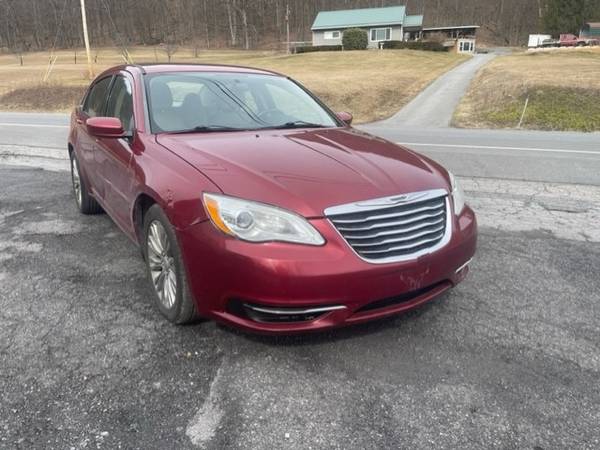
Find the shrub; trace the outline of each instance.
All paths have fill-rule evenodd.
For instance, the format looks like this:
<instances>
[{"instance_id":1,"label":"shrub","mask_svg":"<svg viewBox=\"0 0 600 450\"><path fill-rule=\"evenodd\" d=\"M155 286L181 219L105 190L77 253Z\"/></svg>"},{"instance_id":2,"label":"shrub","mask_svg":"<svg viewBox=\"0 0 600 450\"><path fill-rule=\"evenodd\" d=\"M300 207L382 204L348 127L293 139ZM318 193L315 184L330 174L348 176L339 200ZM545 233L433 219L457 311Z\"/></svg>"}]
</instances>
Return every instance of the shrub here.
<instances>
[{"instance_id":1,"label":"shrub","mask_svg":"<svg viewBox=\"0 0 600 450\"><path fill-rule=\"evenodd\" d=\"M301 46L297 47L294 49L294 53L306 53L310 52L331 51L341 51L343 46L339 45L323 45L321 46Z\"/></svg>"},{"instance_id":2,"label":"shrub","mask_svg":"<svg viewBox=\"0 0 600 450\"><path fill-rule=\"evenodd\" d=\"M344 31L342 41L343 46L344 50L365 50L368 45L368 35L366 31L358 28L349 29Z\"/></svg>"},{"instance_id":3,"label":"shrub","mask_svg":"<svg viewBox=\"0 0 600 450\"><path fill-rule=\"evenodd\" d=\"M419 50L428 51L445 52L449 51L450 47L447 47L442 44L438 42L428 41L386 41L382 44L384 49L404 49Z\"/></svg>"}]
</instances>

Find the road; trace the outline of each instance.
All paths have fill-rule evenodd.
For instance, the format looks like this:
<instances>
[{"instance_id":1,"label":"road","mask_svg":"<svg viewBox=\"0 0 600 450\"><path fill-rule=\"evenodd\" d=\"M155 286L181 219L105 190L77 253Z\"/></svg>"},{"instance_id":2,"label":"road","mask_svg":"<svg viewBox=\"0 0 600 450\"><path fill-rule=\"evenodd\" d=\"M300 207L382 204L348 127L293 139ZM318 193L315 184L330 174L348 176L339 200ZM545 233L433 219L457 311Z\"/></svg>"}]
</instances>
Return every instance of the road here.
<instances>
[{"instance_id":1,"label":"road","mask_svg":"<svg viewBox=\"0 0 600 450\"><path fill-rule=\"evenodd\" d=\"M0 231L0 448L314 448L536 448L600 448L600 347L600 279L596 274L600 263L600 149L598 135L496 131L377 129L379 134L433 156L457 172L481 224L479 246L469 277L458 287L422 309L401 317L323 334L289 338L267 338L247 335L207 322L181 328L167 324L153 306L138 251L106 216L80 216L74 208L64 154L66 116L0 114ZM42 165L53 170L10 167L6 164Z\"/></svg>"},{"instance_id":2,"label":"road","mask_svg":"<svg viewBox=\"0 0 600 450\"><path fill-rule=\"evenodd\" d=\"M519 130L470 130L447 128L431 128L405 127L380 123L357 126L361 129L414 149L440 162L458 175L466 176L547 182L600 185L600 133L581 133L543 132ZM0 162L37 165L41 156L46 159L45 163L53 168L69 168L65 161L54 160L66 157L65 144L68 131L68 115L59 114L0 113ZM22 155L17 159L14 154Z\"/></svg>"}]
</instances>

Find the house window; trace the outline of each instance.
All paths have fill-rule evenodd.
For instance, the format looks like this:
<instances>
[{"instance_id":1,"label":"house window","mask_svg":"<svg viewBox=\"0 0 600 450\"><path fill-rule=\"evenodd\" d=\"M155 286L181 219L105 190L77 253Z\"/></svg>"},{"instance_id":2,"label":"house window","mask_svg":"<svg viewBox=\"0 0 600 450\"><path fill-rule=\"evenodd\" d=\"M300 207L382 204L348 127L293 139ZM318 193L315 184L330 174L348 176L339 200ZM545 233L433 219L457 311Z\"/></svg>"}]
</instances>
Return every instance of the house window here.
<instances>
[{"instance_id":1,"label":"house window","mask_svg":"<svg viewBox=\"0 0 600 450\"><path fill-rule=\"evenodd\" d=\"M329 40L335 39L339 39L341 35L340 31L325 31L324 34L324 39Z\"/></svg>"},{"instance_id":2,"label":"house window","mask_svg":"<svg viewBox=\"0 0 600 450\"><path fill-rule=\"evenodd\" d=\"M391 40L391 37L392 29L388 27L389 28L375 28L370 30L370 40L376 42L383 41L387 41Z\"/></svg>"}]
</instances>

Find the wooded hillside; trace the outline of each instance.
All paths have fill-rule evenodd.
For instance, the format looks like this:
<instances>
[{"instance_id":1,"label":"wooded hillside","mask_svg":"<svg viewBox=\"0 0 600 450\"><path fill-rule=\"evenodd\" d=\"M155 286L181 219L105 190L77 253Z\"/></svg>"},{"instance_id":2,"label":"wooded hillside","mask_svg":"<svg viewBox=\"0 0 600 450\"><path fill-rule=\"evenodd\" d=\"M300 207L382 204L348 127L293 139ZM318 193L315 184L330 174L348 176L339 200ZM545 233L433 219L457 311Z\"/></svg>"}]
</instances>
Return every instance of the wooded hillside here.
<instances>
[{"instance_id":1,"label":"wooded hillside","mask_svg":"<svg viewBox=\"0 0 600 450\"><path fill-rule=\"evenodd\" d=\"M311 39L310 27L318 11L407 4L409 14L425 14L425 26L471 24L482 25L481 37L493 45L519 45L525 42L527 34L540 31L557 32L575 32L584 20L600 20L600 0L86 0L91 43L95 46L112 45L123 47L140 44L192 45L198 48L236 47L241 48L281 48L286 40L286 5L289 5L289 24L292 41L307 41ZM83 45L79 0L0 0L0 46L15 52L53 48L63 48Z\"/></svg>"}]
</instances>

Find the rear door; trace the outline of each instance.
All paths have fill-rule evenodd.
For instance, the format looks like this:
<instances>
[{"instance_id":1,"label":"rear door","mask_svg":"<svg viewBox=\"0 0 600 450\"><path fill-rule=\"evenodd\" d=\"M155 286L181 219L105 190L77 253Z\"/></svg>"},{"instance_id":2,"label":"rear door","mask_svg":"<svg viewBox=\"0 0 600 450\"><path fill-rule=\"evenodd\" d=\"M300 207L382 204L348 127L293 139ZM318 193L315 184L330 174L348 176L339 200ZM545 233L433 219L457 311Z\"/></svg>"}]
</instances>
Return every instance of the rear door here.
<instances>
[{"instance_id":1,"label":"rear door","mask_svg":"<svg viewBox=\"0 0 600 450\"><path fill-rule=\"evenodd\" d=\"M110 211L113 218L128 231L131 227L132 207L134 200L133 185L134 177L131 167L133 156L131 145L135 129L135 124L133 110L133 80L125 73L115 75L110 92L104 116L119 118L128 137L124 138L97 138L97 149L95 153L95 164L101 177L104 188L104 198L106 206Z\"/></svg>"},{"instance_id":2,"label":"rear door","mask_svg":"<svg viewBox=\"0 0 600 450\"><path fill-rule=\"evenodd\" d=\"M85 99L81 109L78 111L76 119L77 123L77 141L75 145L78 151L78 157L86 178L95 197L103 199L103 186L95 162L94 154L97 138L89 134L85 122L88 118L93 117L103 116L105 110L107 97L112 80L112 74L99 80L91 86Z\"/></svg>"}]
</instances>

